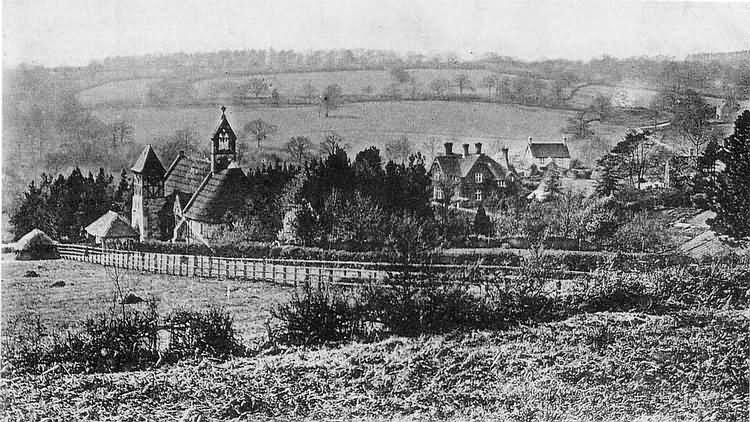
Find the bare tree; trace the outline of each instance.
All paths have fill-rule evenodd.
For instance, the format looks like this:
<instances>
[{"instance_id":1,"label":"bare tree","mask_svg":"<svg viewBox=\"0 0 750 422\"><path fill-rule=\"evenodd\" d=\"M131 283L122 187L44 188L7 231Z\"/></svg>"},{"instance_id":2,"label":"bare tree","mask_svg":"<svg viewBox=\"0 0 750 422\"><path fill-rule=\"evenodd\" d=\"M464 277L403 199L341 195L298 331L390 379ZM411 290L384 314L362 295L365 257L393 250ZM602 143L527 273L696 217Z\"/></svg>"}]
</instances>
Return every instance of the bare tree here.
<instances>
[{"instance_id":1,"label":"bare tree","mask_svg":"<svg viewBox=\"0 0 750 422\"><path fill-rule=\"evenodd\" d=\"M315 98L316 97L318 92L311 82L312 81L307 81L302 87L303 94L306 99L307 99L308 103L312 103Z\"/></svg>"},{"instance_id":2,"label":"bare tree","mask_svg":"<svg viewBox=\"0 0 750 422\"><path fill-rule=\"evenodd\" d=\"M290 138L286 145L287 152L288 152L293 162L299 165L301 165L309 158L311 150L312 145L308 137L302 136L296 136Z\"/></svg>"},{"instance_id":3,"label":"bare tree","mask_svg":"<svg viewBox=\"0 0 750 422\"><path fill-rule=\"evenodd\" d=\"M336 84L332 84L327 86L322 94L321 101L321 105L325 111L325 118L329 117L329 111L338 107L342 94L342 90L340 86Z\"/></svg>"},{"instance_id":4,"label":"bare tree","mask_svg":"<svg viewBox=\"0 0 750 422\"><path fill-rule=\"evenodd\" d=\"M438 97L443 97L446 93L450 86L450 82L446 79L442 78L438 78L430 82L429 89Z\"/></svg>"},{"instance_id":5,"label":"bare tree","mask_svg":"<svg viewBox=\"0 0 750 422\"><path fill-rule=\"evenodd\" d=\"M269 86L265 79L261 78L251 78L246 85L247 89L257 98L261 95L268 91Z\"/></svg>"},{"instance_id":6,"label":"bare tree","mask_svg":"<svg viewBox=\"0 0 750 422\"><path fill-rule=\"evenodd\" d=\"M435 157L440 143L438 137L430 136L422 142L422 148L428 155L429 160L431 160Z\"/></svg>"},{"instance_id":7,"label":"bare tree","mask_svg":"<svg viewBox=\"0 0 750 422\"><path fill-rule=\"evenodd\" d=\"M261 141L264 141L267 137L269 135L276 132L278 128L274 125L264 121L260 119L257 119L247 123L243 128L244 132L248 134L252 134L254 139L256 140L258 149L262 148L261 147Z\"/></svg>"},{"instance_id":8,"label":"bare tree","mask_svg":"<svg viewBox=\"0 0 750 422\"><path fill-rule=\"evenodd\" d=\"M463 73L455 75L454 80L459 90L459 96L463 95L464 90L469 90L473 91L474 89L472 85L472 82L467 74Z\"/></svg>"},{"instance_id":9,"label":"bare tree","mask_svg":"<svg viewBox=\"0 0 750 422\"><path fill-rule=\"evenodd\" d=\"M111 126L113 147L118 144L122 145L133 140L133 136L134 130L133 126L128 122L124 120L115 121Z\"/></svg>"},{"instance_id":10,"label":"bare tree","mask_svg":"<svg viewBox=\"0 0 750 422\"><path fill-rule=\"evenodd\" d=\"M488 98L492 99L492 94L499 82L499 79L497 75L486 75L480 83L480 86L488 89Z\"/></svg>"},{"instance_id":11,"label":"bare tree","mask_svg":"<svg viewBox=\"0 0 750 422\"><path fill-rule=\"evenodd\" d=\"M339 149L344 150L348 150L350 146L346 143L345 143L343 138L339 134L335 132L328 132L325 136L323 141L319 145L320 149L320 153L325 157L330 155L334 155Z\"/></svg>"},{"instance_id":12,"label":"bare tree","mask_svg":"<svg viewBox=\"0 0 750 422\"><path fill-rule=\"evenodd\" d=\"M385 149L386 155L390 161L391 160L395 162L405 163L408 159L412 151L412 146L407 136L403 135L385 144Z\"/></svg>"}]
</instances>

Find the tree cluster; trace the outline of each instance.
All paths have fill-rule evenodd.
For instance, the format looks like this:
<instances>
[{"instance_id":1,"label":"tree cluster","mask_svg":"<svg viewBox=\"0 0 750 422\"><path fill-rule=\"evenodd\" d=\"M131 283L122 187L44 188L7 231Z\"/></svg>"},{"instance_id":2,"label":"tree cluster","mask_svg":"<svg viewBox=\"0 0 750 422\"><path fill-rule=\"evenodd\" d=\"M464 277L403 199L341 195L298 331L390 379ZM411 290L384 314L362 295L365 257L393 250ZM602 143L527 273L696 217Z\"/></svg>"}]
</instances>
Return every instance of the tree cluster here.
<instances>
[{"instance_id":1,"label":"tree cluster","mask_svg":"<svg viewBox=\"0 0 750 422\"><path fill-rule=\"evenodd\" d=\"M113 177L100 169L95 177L90 171L85 177L79 168L75 168L67 178L61 174L56 179L43 173L38 184L32 180L19 202L19 206L12 212L10 220L15 238L19 238L34 228L39 229L56 239L71 241L79 241L85 238L84 228L110 210L128 215L131 207L131 187L124 169L121 174L119 184L113 185Z\"/></svg>"}]
</instances>

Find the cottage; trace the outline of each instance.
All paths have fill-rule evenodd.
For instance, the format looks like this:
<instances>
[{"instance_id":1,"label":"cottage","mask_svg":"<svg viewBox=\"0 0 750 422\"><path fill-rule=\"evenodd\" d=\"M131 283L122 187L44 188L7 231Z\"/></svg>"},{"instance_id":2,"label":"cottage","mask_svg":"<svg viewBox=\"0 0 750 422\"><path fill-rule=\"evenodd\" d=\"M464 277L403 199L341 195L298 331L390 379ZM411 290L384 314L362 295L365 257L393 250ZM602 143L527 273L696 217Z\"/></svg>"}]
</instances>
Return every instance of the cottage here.
<instances>
[{"instance_id":1,"label":"cottage","mask_svg":"<svg viewBox=\"0 0 750 422\"><path fill-rule=\"evenodd\" d=\"M564 137L562 142L535 142L532 137L529 137L527 146L521 158L521 163L525 174L530 174L534 168L541 169L545 168L548 164L554 162L557 167L567 170L570 166L570 155L567 143L567 138Z\"/></svg>"},{"instance_id":2,"label":"cottage","mask_svg":"<svg viewBox=\"0 0 750 422\"><path fill-rule=\"evenodd\" d=\"M191 158L181 151L166 170L150 145L146 146L131 170L134 174L134 186L131 224L139 232L141 240L154 238L209 244L215 240L227 223L224 218L228 212L237 211L242 205L249 190L249 182L245 174L237 164L236 143L237 138L226 117L226 108L222 106L220 119L211 138L211 160Z\"/></svg>"},{"instance_id":3,"label":"cottage","mask_svg":"<svg viewBox=\"0 0 750 422\"><path fill-rule=\"evenodd\" d=\"M463 154L457 154L452 151L453 143L444 143L445 152L434 159L429 171L429 175L432 181L433 197L434 201L443 203L447 202L460 207L476 208L485 200L495 192L503 193L509 191L517 181L518 177L508 160L508 149L503 147L504 161L504 166L482 152L482 143L476 143L474 153L470 153L470 144L463 144Z\"/></svg>"}]
</instances>

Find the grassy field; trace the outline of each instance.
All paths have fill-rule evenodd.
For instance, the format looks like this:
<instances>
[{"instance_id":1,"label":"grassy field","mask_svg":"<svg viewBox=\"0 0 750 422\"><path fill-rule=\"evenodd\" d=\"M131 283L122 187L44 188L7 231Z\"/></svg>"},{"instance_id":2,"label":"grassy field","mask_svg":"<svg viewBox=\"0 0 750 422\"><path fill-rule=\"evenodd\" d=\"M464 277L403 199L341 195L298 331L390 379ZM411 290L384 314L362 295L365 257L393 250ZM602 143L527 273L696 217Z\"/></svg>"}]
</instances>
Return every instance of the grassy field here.
<instances>
[{"instance_id":1,"label":"grassy field","mask_svg":"<svg viewBox=\"0 0 750 422\"><path fill-rule=\"evenodd\" d=\"M225 420L282 421L290 420L381 421L499 421L550 422L554 421L615 422L741 421L747 417L746 356L747 341L740 342L748 323L739 313L662 316L618 312L579 315L564 321L497 332L474 331L413 338L394 337L372 344L352 343L330 348L292 348L275 355L264 354L222 362L191 362L144 371L111 374L67 375L60 370L42 376L20 376L0 381L4 413L13 420L40 420L52 414L62 420L125 421Z\"/></svg>"},{"instance_id":2,"label":"grassy field","mask_svg":"<svg viewBox=\"0 0 750 422\"><path fill-rule=\"evenodd\" d=\"M90 313L108 310L111 306L115 289L110 270L98 265L65 260L29 261L14 261L10 255L4 255L1 267L2 291L2 317L3 329L17 317L38 316L42 325L64 329ZM290 289L282 286L259 282L242 282L231 280L217 280L185 278L121 270L121 285L125 294L131 292L144 299L152 296L158 300L160 311L166 312L177 307L201 308L213 304L225 306L234 316L239 332L247 342L265 335L264 321L270 317L269 310L273 305L286 299ZM30 270L37 272L40 277L23 277ZM50 287L54 283L60 281L66 284L62 287Z\"/></svg>"},{"instance_id":3,"label":"grassy field","mask_svg":"<svg viewBox=\"0 0 750 422\"><path fill-rule=\"evenodd\" d=\"M85 107L94 107L103 103L116 103L147 104L147 95L151 84L159 80L156 78L143 78L120 81L116 81L107 83L81 91L78 95L79 100Z\"/></svg>"},{"instance_id":4,"label":"grassy field","mask_svg":"<svg viewBox=\"0 0 750 422\"><path fill-rule=\"evenodd\" d=\"M218 100L230 98L237 87L254 76L265 79L271 89L276 88L283 97L302 97L306 95L303 87L309 83L319 92L329 85L338 83L345 95L363 95L365 87L371 87L373 91L369 95L381 95L384 89L394 82L388 70L348 70L346 71L282 73L236 76L232 75L200 79L193 83L197 99L213 99ZM159 79L149 78L117 81L82 90L79 94L79 99L84 105L93 106L114 102L128 102L141 105L150 85ZM413 69L408 72L415 79L417 88L422 92L429 92L428 84L433 80L443 78L452 82L456 75L463 73L468 74L477 95L488 96L487 89L481 87L481 80L492 72L480 69ZM458 89L453 85L447 93L457 95ZM403 84L402 90L409 89L408 84ZM514 75L502 75L508 77L514 77Z\"/></svg>"},{"instance_id":5,"label":"grassy field","mask_svg":"<svg viewBox=\"0 0 750 422\"><path fill-rule=\"evenodd\" d=\"M572 113L568 111L500 104L445 102L403 102L348 103L331 113L329 118L320 117L318 107L268 108L232 107L227 110L230 122L238 132L246 122L259 118L278 126L278 132L268 137L265 148L281 148L291 136L305 135L317 144L328 131L335 131L345 138L354 153L372 145L382 148L384 144L400 136L407 136L416 150L428 152L422 143L430 137L438 138L437 149L442 148L443 141L450 140L461 142L484 142L486 153L496 154L503 145L508 145L513 153L521 153L529 135L540 141L562 139L561 131ZM194 127L205 141L209 138L219 114L218 107L192 107L98 108L95 113L106 122L123 119L133 122L135 142L148 143L159 137L172 134L175 130L189 126ZM619 137L625 132L623 127L602 125L600 129L604 136Z\"/></svg>"}]
</instances>

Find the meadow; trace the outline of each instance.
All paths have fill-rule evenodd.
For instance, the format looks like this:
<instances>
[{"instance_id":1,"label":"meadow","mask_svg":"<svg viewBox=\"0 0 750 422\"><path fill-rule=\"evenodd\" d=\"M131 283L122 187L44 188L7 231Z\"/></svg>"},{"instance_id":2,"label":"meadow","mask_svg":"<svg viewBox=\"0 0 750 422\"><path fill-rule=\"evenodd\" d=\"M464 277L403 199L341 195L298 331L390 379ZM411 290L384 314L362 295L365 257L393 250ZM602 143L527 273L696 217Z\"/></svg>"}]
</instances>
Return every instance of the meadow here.
<instances>
[{"instance_id":1,"label":"meadow","mask_svg":"<svg viewBox=\"0 0 750 422\"><path fill-rule=\"evenodd\" d=\"M116 290L113 280L113 270L99 265L66 260L24 261L14 261L11 255L3 254L0 272L2 283L2 323L4 332L17 319L37 319L44 327L65 329L90 314L111 311ZM212 305L224 306L234 317L237 329L244 341L251 342L266 335L265 320L270 317L270 308L275 304L285 300L290 292L289 288L269 283L180 277L119 270L120 284L124 294L132 293L145 300L153 296L158 302L158 310L165 314L176 308L202 309ZM27 271L35 271L40 277L24 277ZM64 282L62 287L51 287L56 282Z\"/></svg>"},{"instance_id":2,"label":"meadow","mask_svg":"<svg viewBox=\"0 0 750 422\"><path fill-rule=\"evenodd\" d=\"M329 132L334 131L343 137L353 154L372 145L382 148L385 144L401 136L407 136L415 149L429 157L433 154L425 144L428 139L436 138L436 152L441 152L443 141L452 141L457 144L483 142L486 154L496 154L506 144L514 155L522 152L530 135L539 141L560 140L568 118L574 115L570 111L502 104L426 101L414 102L389 102L348 103L333 111L329 118L322 117L317 106L283 107L230 107L227 111L229 120L237 132L241 132L244 124L257 118L278 126L277 132L269 136L262 147L272 151L281 149L291 136L308 136L315 145ZM193 127L203 140L208 140L219 116L218 104L216 107L183 107L97 108L95 114L107 123L125 118L134 126L134 141L141 144L153 143L156 139L173 134L175 130L187 127ZM624 133L624 127L601 125L601 130L605 135L616 139ZM255 149L254 143L250 143L250 148Z\"/></svg>"}]
</instances>

